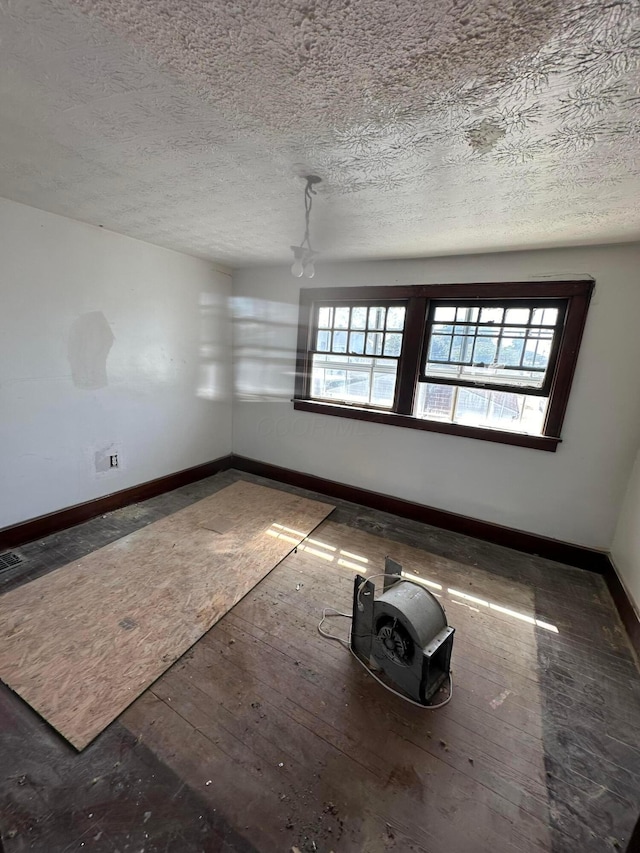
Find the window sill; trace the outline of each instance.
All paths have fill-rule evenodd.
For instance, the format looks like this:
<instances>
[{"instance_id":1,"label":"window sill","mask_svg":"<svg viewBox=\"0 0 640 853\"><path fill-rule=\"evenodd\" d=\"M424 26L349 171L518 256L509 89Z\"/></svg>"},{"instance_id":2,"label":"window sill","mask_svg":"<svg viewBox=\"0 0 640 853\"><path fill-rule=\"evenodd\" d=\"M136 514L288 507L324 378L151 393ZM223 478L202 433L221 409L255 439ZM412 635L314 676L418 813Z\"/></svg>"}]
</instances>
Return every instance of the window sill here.
<instances>
[{"instance_id":1,"label":"window sill","mask_svg":"<svg viewBox=\"0 0 640 853\"><path fill-rule=\"evenodd\" d=\"M427 420L385 411L360 408L353 406L298 399L293 399L294 409L321 414L348 418L390 425L441 433L524 447L551 452L555 452L561 439L557 437L530 435L478 427Z\"/></svg>"}]
</instances>

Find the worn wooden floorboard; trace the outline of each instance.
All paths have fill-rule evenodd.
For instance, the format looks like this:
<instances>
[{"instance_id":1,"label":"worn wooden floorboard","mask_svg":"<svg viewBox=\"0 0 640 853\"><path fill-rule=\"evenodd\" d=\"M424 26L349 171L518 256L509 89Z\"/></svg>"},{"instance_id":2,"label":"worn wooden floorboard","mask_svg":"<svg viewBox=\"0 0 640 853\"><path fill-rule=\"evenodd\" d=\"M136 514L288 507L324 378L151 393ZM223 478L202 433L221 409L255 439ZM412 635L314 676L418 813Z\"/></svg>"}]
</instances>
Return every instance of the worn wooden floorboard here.
<instances>
[{"instance_id":1,"label":"worn wooden floorboard","mask_svg":"<svg viewBox=\"0 0 640 853\"><path fill-rule=\"evenodd\" d=\"M514 702L528 707L531 691L535 690L537 666L532 665L535 661L535 647L529 642L524 651L520 639L514 635L509 617L499 613L490 615L480 612L473 614L473 641L465 646L465 637L458 632L457 642L462 652L457 656L457 667L472 669L471 676L481 675L488 684L495 684L498 690L509 687L514 695ZM278 575L279 588L289 607L310 602L311 612L316 614L322 608L322 601L316 598L315 593L319 583L315 577L309 578L303 592L295 591L295 572L285 575L285 565ZM492 645L495 641L497 633L501 629L506 632L505 636L512 648L519 644L519 652L530 652L528 661L531 665L525 669L520 668L521 674L512 666L487 668L493 661ZM634 721L633 711L628 709L628 691L632 690L639 696L638 686L624 682L625 694L619 693L620 702L616 702L617 692L610 691L607 709L610 716L619 717L627 724L631 737L637 730ZM582 692L568 690L566 698L574 706L582 701ZM454 612L452 606L454 602L450 599L445 603L450 613ZM483 658L476 650L480 646L486 653ZM333 526L329 523L320 529L327 531ZM594 666L583 663L584 668L592 671ZM270 586L271 590L276 587L276 578ZM317 530L316 537L321 534Z\"/></svg>"},{"instance_id":2,"label":"worn wooden floorboard","mask_svg":"<svg viewBox=\"0 0 640 853\"><path fill-rule=\"evenodd\" d=\"M342 802L353 794L352 787L355 773L358 777L358 784L366 789L367 796L358 803L358 814L365 815L374 808L378 811L382 799L393 801L389 808L387 817L411 832L411 837L422 844L428 843L429 838L441 844L451 844L453 840L451 822L444 813L441 799L436 798L434 790L418 776L397 802L385 792L389 774L404 760L408 760L413 750L407 749L407 745L396 754L393 765L385 764L378 755L375 766L362 762L362 751L358 750L359 761L342 749L330 749L330 742L306 728L304 735L308 742L307 753L312 756L313 765L322 771L318 785L326 791L325 796L332 802ZM283 749L280 741L272 743L263 738L252 737L250 727L232 715L227 717L227 725L236 728L235 735L219 723L211 724L208 712L210 700L203 696L194 705L192 694L199 688L190 688L183 678L180 693L180 706L176 709L172 700L171 705L182 717L184 711L190 721L197 721L199 731L205 729L208 735L226 745L235 762L247 767L259 766L264 776L266 785L276 786L288 782L287 789L294 792L288 802L278 810L278 802L265 794L260 808L273 817L273 810L280 811L284 818L292 808L300 815L300 802L295 799L295 787L304 776L305 770L290 752ZM343 841L345 850L362 849L363 840L357 832L351 842ZM326 768L336 762L341 766L341 772L327 779ZM496 849L496 838L489 837L476 849ZM275 775L265 770L265 763L272 762L278 771ZM293 724L288 721L285 743L290 743ZM450 768L439 767L438 776L452 775ZM448 785L453 789L457 780L449 779ZM532 838L532 851L539 847ZM458 843L465 834L457 832ZM318 821L323 812L323 808L318 808ZM464 784L458 781L461 796ZM506 823L502 831L511 831ZM512 844L505 844L505 849L511 849ZM244 761L239 753L244 752ZM503 820L501 815L496 820Z\"/></svg>"},{"instance_id":3,"label":"worn wooden floorboard","mask_svg":"<svg viewBox=\"0 0 640 853\"><path fill-rule=\"evenodd\" d=\"M0 783L0 829L6 853L53 853L81 849L182 853L289 852L295 846L303 853L520 853L603 853L623 849L640 809L640 677L602 577L338 500L335 512L303 544L253 589L85 751L78 756L14 696L0 689L0 762L8 771ZM408 706L372 681L341 645L320 638L316 627L323 607L350 610L355 567L367 558L368 576L382 569L385 554L404 561L443 588L437 591L456 630L453 659L454 701L433 713ZM67 535L57 534L49 552L77 559L78 549L93 550L121 531L120 536L240 480L274 487L285 493L316 499L318 495L229 470L170 495L121 510ZM350 623L341 617L326 626L344 638ZM449 592L450 588L514 612L496 610ZM535 617L557 628L557 634L518 617ZM47 559L25 569L24 575L47 571ZM19 585L21 574L14 572L9 584ZM26 551L35 561L37 542ZM7 822L17 830L7 839ZM336 556L353 564L338 566Z\"/></svg>"},{"instance_id":4,"label":"worn wooden floorboard","mask_svg":"<svg viewBox=\"0 0 640 853\"><path fill-rule=\"evenodd\" d=\"M459 727L455 730L449 726L446 732L438 732L441 738L451 738L447 742L452 745L445 751L437 738L431 735L421 739L413 738L410 730L406 725L396 732L389 725L390 736L412 743L415 748L427 752L431 758L444 763L499 794L514 805L523 808L533 815L540 817L545 817L546 789L541 783L536 784L528 772L520 773L512 769L513 755L504 751L497 761L471 738ZM290 714L288 699L264 684L257 690L253 687L253 701L258 701L262 707L280 708L279 714ZM335 744L340 737L340 731L331 725L331 708L326 702L324 709L320 708L319 715L314 714L313 724L307 724L312 729L321 721L326 728L324 738L331 740ZM241 685L243 681L234 679L234 686L242 697L246 694ZM360 761L365 757L357 747L352 757ZM207 692L219 699L220 694L212 685ZM185 675L195 665L192 661L185 670ZM302 747L296 740L296 751ZM518 767L524 766L519 758ZM470 756L474 762L473 766L469 760ZM228 674L224 676L227 684ZM287 733L290 738L290 729Z\"/></svg>"},{"instance_id":5,"label":"worn wooden floorboard","mask_svg":"<svg viewBox=\"0 0 640 853\"><path fill-rule=\"evenodd\" d=\"M617 768L609 762L600 760L600 762L595 762L595 775L592 774L591 779L595 779L600 786L604 787L615 794L620 786L621 790L627 785L638 784L638 778L633 778L632 774ZM236 613L230 614L229 620L232 625L240 618L240 608ZM285 628L281 626L275 628L277 635L284 638L286 634ZM465 739L458 730L456 734L456 742L465 744ZM465 649L458 647L458 655L465 655ZM574 780L577 782L581 781L578 775L574 771ZM618 777L622 772L626 778L619 782ZM574 761L578 756L578 750L574 749ZM256 630L253 626L251 633L257 637ZM272 632L274 628L269 624L269 628ZM309 630L314 626L309 625ZM584 759L583 765L587 763ZM483 741L484 745L488 741ZM592 758L595 756L587 756Z\"/></svg>"},{"instance_id":6,"label":"worn wooden floorboard","mask_svg":"<svg viewBox=\"0 0 640 853\"><path fill-rule=\"evenodd\" d=\"M484 656L476 653L476 648L483 636L477 633L473 637L474 644L460 644L460 635L457 640L458 659L470 663L479 671L485 670L491 679L500 678L499 686L506 686L516 690L518 695L526 699L527 681L531 680L532 669L528 668L519 672L500 662L500 666L496 673L486 670L487 661L492 660L491 641L487 642ZM616 719L631 720L631 713L625 705L626 700L611 694L606 707L608 716ZM573 687L565 688L561 686L553 688L557 695L570 706L574 707L582 700L582 693ZM299 606L294 611L294 605L309 601L302 591L292 592L287 601L290 611L297 613L296 619L300 619L303 615ZM300 579L300 572L290 572L287 576L284 564L277 577L285 581L281 586L295 589L295 581ZM312 614L307 623L307 628L311 631L314 627L321 604L320 600L312 605ZM305 585L304 590L308 590L321 583L314 574L306 574L304 581ZM245 613L247 607L255 607L261 598L255 596L245 602L241 608L237 609L236 614ZM265 618L269 619L269 614L274 609L266 604L263 610ZM279 622L277 622L276 631L285 630ZM339 655L340 651L331 645L329 649ZM310 640L315 648L318 641ZM524 684L517 679L526 677ZM274 587L276 583L271 583L270 588ZM616 713L620 708L620 716ZM323 644L322 640L318 638L319 642Z\"/></svg>"},{"instance_id":7,"label":"worn wooden floorboard","mask_svg":"<svg viewBox=\"0 0 640 853\"><path fill-rule=\"evenodd\" d=\"M356 665L346 653L340 659L330 644L324 645L314 629L311 635L315 649L310 653L307 635L310 626L294 620L282 620L282 627L290 626L289 635L277 637L248 622L244 631L241 624L243 605L218 627L219 657L232 660L235 667L249 683L263 685L284 681L285 687L293 672L297 699L321 718L326 728L325 739L344 728L355 732L371 730L373 741L378 743L384 730L388 753L381 755L355 740L345 753L345 742L340 742L344 760L365 761L377 777L397 765L400 758L419 767L419 762L436 763L437 775L449 780L447 784L492 816L492 822L503 823L495 836L487 835L487 849L519 849L526 838L531 850L548 850L546 793L539 722L525 706L499 704L494 710L496 716L510 719L510 725L528 732L537 748L535 769L529 764L524 774L516 775L509 765L520 760L518 751L511 752L511 761L501 765L474 748L472 733L450 745L443 737L431 743L425 725L438 725L435 713L408 708L398 700L385 694L363 674L353 672ZM179 703L186 690L177 688L169 673L153 687L177 712L188 719L191 712ZM318 578L318 564L307 551L300 551L282 564L279 575L285 575L293 565L296 573L307 572L308 582ZM204 673L201 665L193 664L210 645L213 632L194 652L185 666L184 675L202 684ZM450 818L445 820L437 833L433 826L441 819L437 807L433 814L424 814L434 837L441 837L443 844L449 837ZM353 696L335 688L350 675L357 679L359 693ZM407 709L414 725L424 728L424 747L418 737L407 738ZM216 668L210 683L220 689L220 661L209 653L208 665ZM349 605L352 593L350 583L340 585L341 607ZM382 794L374 788L368 793L376 801ZM497 689L486 694L487 703L496 696ZM244 602L244 609L250 608L253 595ZM346 568L345 575L351 582L354 574ZM531 627L517 625L518 630L531 631ZM405 817L398 822L407 828ZM233 705L231 693L226 701ZM273 601L272 610L280 603Z\"/></svg>"},{"instance_id":8,"label":"worn wooden floorboard","mask_svg":"<svg viewBox=\"0 0 640 853\"><path fill-rule=\"evenodd\" d=\"M396 543L394 549L386 548L379 549L374 569L382 570L384 552L388 553L400 562L405 562L409 570L419 573L421 577L440 579L448 586L458 589L465 594L481 598L488 598L492 604L496 604L519 611L528 606L531 615L542 620L548 615L544 613L532 613L531 587L520 582L501 582L469 565L461 565L452 560L418 551L419 556L411 558L411 549L400 543ZM557 628L560 641L570 641L585 644L595 651L594 645L619 657L619 637L613 633L611 620L599 616L590 609L587 614L575 609L572 614L562 605L562 601L571 600L563 597L560 603L555 603L553 623ZM352 531L336 524L332 517L331 525L315 532L314 539L325 542L330 547L336 547L337 536L348 542L353 551L366 550L366 537L358 531ZM320 552L324 551L327 557L333 554L326 548L318 548ZM496 611L491 615L500 620L500 613ZM510 616L504 616L504 620L508 620Z\"/></svg>"},{"instance_id":9,"label":"worn wooden floorboard","mask_svg":"<svg viewBox=\"0 0 640 853\"><path fill-rule=\"evenodd\" d=\"M635 673L635 666L628 659L616 653L616 646L611 646L608 631L609 626L605 623L601 624L588 623L590 633L588 637L577 637L562 624L558 625L559 633L555 635L554 641L561 645L567 656L574 654L573 666L582 666L586 673L597 673L600 679L619 677L621 683L629 685L629 677ZM519 639L513 637L510 631L504 636L502 622L508 624L512 617L493 612L490 618L486 618L486 624L490 631L490 641L492 645L503 643L510 648L516 643L522 645ZM502 605L522 611L527 609L520 607L509 596L507 591L498 602ZM453 613L459 607L469 607L474 605L449 598L449 604ZM285 595L296 587L287 588L287 580L279 577L279 587ZM463 591L481 596L487 592L469 587L467 580ZM599 646L594 649L594 642L600 642L603 636L611 653L605 651ZM549 621L547 614L530 610L529 614L539 619ZM536 650L526 643L524 653L528 651L532 659L536 659ZM461 587L460 577L456 577L451 585ZM485 617L481 609L477 615L477 620L482 621ZM327 574L335 570L328 564L324 569ZM589 650L589 657L580 653L585 649ZM560 622L556 617L554 623Z\"/></svg>"},{"instance_id":10,"label":"worn wooden floorboard","mask_svg":"<svg viewBox=\"0 0 640 853\"><path fill-rule=\"evenodd\" d=\"M522 673L534 680L537 666L537 655L530 643L522 643L509 632L505 636L500 629L500 618L485 616L479 611L475 616L476 627L480 628L483 621L487 630L474 632L473 648L483 652L485 662L489 657L498 656L506 669L520 664ZM317 623L317 613L326 603L326 584L322 578L307 578L303 596L295 589L299 570L290 570L285 574L284 568L268 589L273 593L278 592L280 600L286 600L287 606L298 612L302 610L310 613ZM579 654L570 655L570 647L565 643L563 647L563 655L566 661L571 663L572 671L580 673L587 683L591 682L594 687L611 685L638 691L640 686L629 680L629 674L633 675L626 662L619 675L613 672L610 661L605 659L598 664L597 655L592 655L588 658ZM342 578L347 588L352 589L348 578ZM455 601L450 601L448 605L454 613ZM518 649L517 653L513 650L515 645Z\"/></svg>"},{"instance_id":11,"label":"worn wooden floorboard","mask_svg":"<svg viewBox=\"0 0 640 853\"><path fill-rule=\"evenodd\" d=\"M284 648L288 648L298 657L305 658L305 650L290 641L288 625L274 618L273 608L262 607L261 630L255 626L255 616L247 611L255 602L254 598L244 606L236 609L227 619L227 624L232 626L236 625L267 644L282 643ZM574 742L574 763L578 763L583 767L590 767L589 779L614 792L626 790L628 786L636 786L640 789L640 762L636 774L611 760L612 756L594 761L595 756L586 743L583 748ZM498 751L497 759L505 764L513 749L518 749L520 764L523 760L526 746L522 741L522 731L518 730L508 749L504 750L505 728L501 729L497 737L498 743L494 745L485 729L480 733L474 730L469 730L465 738L465 728L459 727L455 735L456 743L467 744L466 748L471 750L470 755L476 748L472 745L479 743L484 751L488 747ZM344 652L339 645L328 644L317 635L318 641L311 640L312 652L306 649L306 661L312 656L325 653L327 647L338 656L344 656ZM467 657L471 646L457 646L458 657ZM316 625L309 621L304 623L308 631L313 632ZM517 691L517 684L507 678L505 683ZM533 768L530 764L525 771L530 775ZM321 662L319 666L330 666L330 663ZM624 758L628 761L630 757L628 751ZM322 648L317 648L319 642ZM242 617L249 617L249 621Z\"/></svg>"}]
</instances>

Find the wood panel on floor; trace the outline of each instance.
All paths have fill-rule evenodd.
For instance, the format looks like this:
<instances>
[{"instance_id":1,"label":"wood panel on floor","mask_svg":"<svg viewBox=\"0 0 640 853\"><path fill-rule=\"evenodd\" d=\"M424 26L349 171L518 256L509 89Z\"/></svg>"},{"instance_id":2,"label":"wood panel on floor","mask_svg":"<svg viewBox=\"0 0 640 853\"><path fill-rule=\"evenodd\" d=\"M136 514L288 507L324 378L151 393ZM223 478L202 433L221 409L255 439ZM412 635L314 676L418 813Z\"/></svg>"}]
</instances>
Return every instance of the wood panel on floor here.
<instances>
[{"instance_id":1,"label":"wood panel on floor","mask_svg":"<svg viewBox=\"0 0 640 853\"><path fill-rule=\"evenodd\" d=\"M236 603L333 510L330 505L241 481L0 598L0 677L78 749L82 749Z\"/></svg>"}]
</instances>

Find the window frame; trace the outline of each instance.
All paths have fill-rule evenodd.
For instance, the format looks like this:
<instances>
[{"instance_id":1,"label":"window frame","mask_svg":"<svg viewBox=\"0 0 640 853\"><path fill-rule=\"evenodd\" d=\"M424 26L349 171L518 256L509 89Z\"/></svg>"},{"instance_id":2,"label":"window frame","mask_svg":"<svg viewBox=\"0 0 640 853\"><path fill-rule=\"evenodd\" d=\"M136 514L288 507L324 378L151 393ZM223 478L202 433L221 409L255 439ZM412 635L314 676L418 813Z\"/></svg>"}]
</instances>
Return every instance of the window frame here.
<instances>
[{"instance_id":1,"label":"window frame","mask_svg":"<svg viewBox=\"0 0 640 853\"><path fill-rule=\"evenodd\" d=\"M310 368L312 364L314 355L344 355L346 360L350 355L364 358L393 360L397 362L397 374L399 378L401 367L402 350L399 356L384 355L384 351L380 354L355 353L346 351L342 354L330 351L322 351L315 349L312 345L312 335L321 330L319 323L319 306L316 300L311 309L311 316L310 331L308 339L309 345L307 352ZM378 299L348 300L338 298L334 300L322 299L322 307L361 307L379 307L382 301L385 308L398 307L405 307L405 300ZM355 402L339 402L335 405L355 406L366 410L393 413L398 403L398 384L397 381L393 401L390 408ZM312 396L310 382L306 388L309 400L334 405L330 401L317 398ZM369 331L384 333L395 333L395 330L369 330L368 321L364 331L365 336ZM404 328L400 333L403 337L403 349L405 332ZM348 335L352 331L350 327L347 331ZM354 364L353 370L358 369Z\"/></svg>"},{"instance_id":2,"label":"window frame","mask_svg":"<svg viewBox=\"0 0 640 853\"><path fill-rule=\"evenodd\" d=\"M293 405L298 410L454 435L554 452L561 441L561 430L565 415L590 301L595 283L593 279L570 280L419 285L395 285L317 288L301 288L300 299L295 386ZM432 381L422 379L428 336L427 320L429 304L432 300L456 302L522 301L523 305L532 301L566 300L564 322L556 346L555 362L551 371L549 401L542 435L512 432L501 429L445 422L414 417L413 412L419 381ZM402 351L399 358L394 403L391 410L351 403L335 403L310 397L312 352L311 346L318 303L352 305L359 302L372 304L403 303L406 309ZM450 381L441 384L465 386ZM526 393L515 388L512 393Z\"/></svg>"}]
</instances>

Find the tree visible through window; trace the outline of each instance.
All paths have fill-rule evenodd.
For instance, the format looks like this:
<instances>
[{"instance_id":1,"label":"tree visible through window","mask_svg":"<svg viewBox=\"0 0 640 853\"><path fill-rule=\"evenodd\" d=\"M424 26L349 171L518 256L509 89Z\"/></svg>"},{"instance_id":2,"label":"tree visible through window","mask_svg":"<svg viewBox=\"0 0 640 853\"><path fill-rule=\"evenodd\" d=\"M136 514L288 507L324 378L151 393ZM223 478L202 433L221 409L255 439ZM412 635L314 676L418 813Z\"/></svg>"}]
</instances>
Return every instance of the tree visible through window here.
<instances>
[{"instance_id":1,"label":"tree visible through window","mask_svg":"<svg viewBox=\"0 0 640 853\"><path fill-rule=\"evenodd\" d=\"M425 285L402 287L302 290L295 407L395 424L553 449L557 446L593 281L468 285Z\"/></svg>"}]
</instances>

